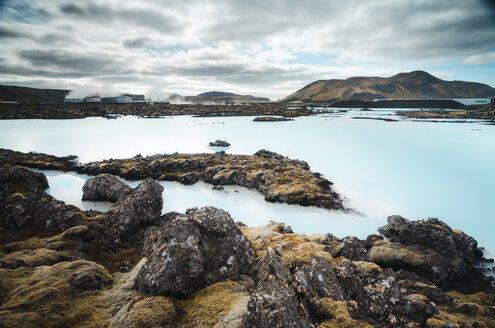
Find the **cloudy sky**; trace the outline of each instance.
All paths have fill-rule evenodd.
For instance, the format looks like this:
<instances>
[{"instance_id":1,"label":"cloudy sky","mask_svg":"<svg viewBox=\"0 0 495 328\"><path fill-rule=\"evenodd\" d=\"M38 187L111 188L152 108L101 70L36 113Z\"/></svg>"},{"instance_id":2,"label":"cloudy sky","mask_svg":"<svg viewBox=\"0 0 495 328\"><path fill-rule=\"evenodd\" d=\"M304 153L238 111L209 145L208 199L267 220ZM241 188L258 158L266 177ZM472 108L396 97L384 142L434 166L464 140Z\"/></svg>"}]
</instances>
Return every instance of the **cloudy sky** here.
<instances>
[{"instance_id":1,"label":"cloudy sky","mask_svg":"<svg viewBox=\"0 0 495 328\"><path fill-rule=\"evenodd\" d=\"M133 1L0 0L0 84L72 89L75 96L84 96L94 92L108 95L124 92L144 93L155 99L164 98L168 92L189 95L214 90L268 97L274 99L282 98L315 80L356 76L390 76L400 72L423 69L443 79L476 81L495 86L495 10L490 1L474 0L380 0L372 1L354 0L342 1L320 0L241 0L237 1L217 0L149 0Z\"/></svg>"}]
</instances>

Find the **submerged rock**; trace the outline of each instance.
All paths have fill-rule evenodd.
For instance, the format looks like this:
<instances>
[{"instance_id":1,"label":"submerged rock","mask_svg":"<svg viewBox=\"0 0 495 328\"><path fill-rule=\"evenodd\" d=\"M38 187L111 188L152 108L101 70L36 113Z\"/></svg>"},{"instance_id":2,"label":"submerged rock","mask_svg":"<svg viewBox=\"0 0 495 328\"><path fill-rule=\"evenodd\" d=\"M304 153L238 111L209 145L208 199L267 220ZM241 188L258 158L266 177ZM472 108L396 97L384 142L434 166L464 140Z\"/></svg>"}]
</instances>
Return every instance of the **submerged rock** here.
<instances>
[{"instance_id":1,"label":"submerged rock","mask_svg":"<svg viewBox=\"0 0 495 328\"><path fill-rule=\"evenodd\" d=\"M170 213L163 218L159 226L150 227L145 234L144 251L149 260L143 267L139 275L138 286L140 290L154 295L158 294L173 295L179 297L186 297L201 288L226 279L239 279L241 274L252 272L254 260L254 250L252 245L237 227L235 223L227 212L211 207L204 207L200 209L194 208L188 210L185 215L174 213Z\"/></svg>"},{"instance_id":2,"label":"submerged rock","mask_svg":"<svg viewBox=\"0 0 495 328\"><path fill-rule=\"evenodd\" d=\"M100 174L94 178L90 179L86 181L83 187L83 193L82 200L102 201L106 201L115 202L128 193L133 189L130 186L123 182L115 176L108 174Z\"/></svg>"}]
</instances>

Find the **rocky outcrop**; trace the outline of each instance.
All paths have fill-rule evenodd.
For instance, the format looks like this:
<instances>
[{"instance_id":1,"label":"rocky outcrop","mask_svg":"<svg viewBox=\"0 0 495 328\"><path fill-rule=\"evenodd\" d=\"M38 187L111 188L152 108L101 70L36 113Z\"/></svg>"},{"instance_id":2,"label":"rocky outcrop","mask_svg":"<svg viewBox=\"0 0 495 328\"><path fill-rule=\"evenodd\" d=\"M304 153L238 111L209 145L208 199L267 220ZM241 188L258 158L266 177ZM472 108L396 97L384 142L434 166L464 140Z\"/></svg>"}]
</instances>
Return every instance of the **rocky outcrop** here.
<instances>
[{"instance_id":1,"label":"rocky outcrop","mask_svg":"<svg viewBox=\"0 0 495 328\"><path fill-rule=\"evenodd\" d=\"M350 211L343 206L341 197L332 188L333 184L320 174L311 172L309 165L305 161L290 159L270 151L262 150L253 155L234 155L222 153L210 154L183 154L157 155L117 160L108 160L84 164L78 164L68 158L60 158L44 154L26 154L0 149L0 156L8 159L13 163L43 169L49 169L55 167L60 170L73 171L90 175L95 175L106 173L132 180L143 180L147 178L152 178L156 180L177 181L186 184L192 184L200 180L217 186L226 185L235 185L255 189L261 193L267 201L320 207L330 209Z\"/></svg>"},{"instance_id":2,"label":"rocky outcrop","mask_svg":"<svg viewBox=\"0 0 495 328\"><path fill-rule=\"evenodd\" d=\"M387 219L388 224L378 230L386 237L390 239L390 243L377 245L370 249L369 258L376 263L397 269L404 269L414 271L436 283L441 283L466 277L473 271L474 267L482 261L482 252L477 246L477 242L471 237L458 230L453 230L441 221L435 218L418 221L410 221L399 216L391 216Z\"/></svg>"},{"instance_id":3,"label":"rocky outcrop","mask_svg":"<svg viewBox=\"0 0 495 328\"><path fill-rule=\"evenodd\" d=\"M197 290L217 282L229 279L239 279L241 274L248 274L252 272L254 260L254 248L237 227L228 213L213 207L205 207L200 209L193 208L188 210L185 215L175 213L171 213L165 216L159 226L150 227L146 232L145 237L144 251L149 260L142 268L139 276L138 285L140 290L154 295L161 294L187 297Z\"/></svg>"},{"instance_id":4,"label":"rocky outcrop","mask_svg":"<svg viewBox=\"0 0 495 328\"><path fill-rule=\"evenodd\" d=\"M106 201L115 202L128 193L133 189L128 185L116 177L109 174L100 174L94 178L90 179L86 181L83 187L83 193L82 200L102 201Z\"/></svg>"},{"instance_id":5,"label":"rocky outcrop","mask_svg":"<svg viewBox=\"0 0 495 328\"><path fill-rule=\"evenodd\" d=\"M213 142L209 142L209 146L212 147L230 147L231 144L225 141L221 140L217 140Z\"/></svg>"},{"instance_id":6,"label":"rocky outcrop","mask_svg":"<svg viewBox=\"0 0 495 328\"><path fill-rule=\"evenodd\" d=\"M30 171L25 168L13 166L7 164L0 167L0 226L8 230L17 230L28 227L40 229L52 229L63 230L83 222L86 216L80 209L57 200L43 191L49 186L44 174Z\"/></svg>"},{"instance_id":7,"label":"rocky outcrop","mask_svg":"<svg viewBox=\"0 0 495 328\"><path fill-rule=\"evenodd\" d=\"M380 230L386 237L371 235L362 240L354 237L339 238L329 234L304 235L295 233L286 224L271 222L262 228L235 224L227 212L211 207L189 209L185 214L171 212L160 216L162 205L162 187L150 178L118 200L108 213L86 213L60 202L60 211L45 211L59 201L47 198L43 176L5 163L0 187L2 215L21 204L32 212L19 212L15 218L24 224L10 230L6 224L0 230L0 327L213 327L217 328L264 327L490 327L494 326L495 290L477 266L485 261L474 239L449 227L439 220L411 221L395 216ZM47 227L48 218L61 226L68 225L69 229L60 233ZM200 168L203 162L186 160L181 166ZM78 214L77 220L67 220L68 209ZM267 161L278 154L261 153ZM39 213L39 217L25 217L26 214Z\"/></svg>"},{"instance_id":8,"label":"rocky outcrop","mask_svg":"<svg viewBox=\"0 0 495 328\"><path fill-rule=\"evenodd\" d=\"M241 327L258 327L262 328L277 327L315 327L310 321L299 305L299 302L293 289L288 284L291 277L290 271L281 264L279 255L273 248L268 248L264 256L259 263L259 271L257 277L258 283L256 293L250 297L248 304L248 310Z\"/></svg>"},{"instance_id":9,"label":"rocky outcrop","mask_svg":"<svg viewBox=\"0 0 495 328\"><path fill-rule=\"evenodd\" d=\"M101 217L99 218L99 222L103 225L112 228L116 233L121 242L132 241L138 240L146 227L152 225L160 216L163 204L162 191L163 193L163 187L152 179L147 179L141 183L134 189L122 198Z\"/></svg>"},{"instance_id":10,"label":"rocky outcrop","mask_svg":"<svg viewBox=\"0 0 495 328\"><path fill-rule=\"evenodd\" d=\"M288 121L293 121L294 119L282 117L264 116L260 116L262 117L257 117L252 120L255 122L271 122Z\"/></svg>"}]
</instances>

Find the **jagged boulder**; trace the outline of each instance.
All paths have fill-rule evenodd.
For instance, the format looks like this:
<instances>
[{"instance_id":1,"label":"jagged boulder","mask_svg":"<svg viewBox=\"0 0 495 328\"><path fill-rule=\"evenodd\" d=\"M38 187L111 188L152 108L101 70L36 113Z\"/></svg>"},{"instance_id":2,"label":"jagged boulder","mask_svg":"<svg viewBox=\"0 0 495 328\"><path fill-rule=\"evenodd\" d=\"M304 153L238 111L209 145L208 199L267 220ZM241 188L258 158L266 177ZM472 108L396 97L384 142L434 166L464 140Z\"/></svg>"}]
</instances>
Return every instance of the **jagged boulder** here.
<instances>
[{"instance_id":1,"label":"jagged boulder","mask_svg":"<svg viewBox=\"0 0 495 328\"><path fill-rule=\"evenodd\" d=\"M137 239L136 233L144 227L151 225L160 217L163 204L162 191L163 193L163 187L152 179L148 178L118 201L104 216L102 223L116 230L121 240L126 241L133 241Z\"/></svg>"},{"instance_id":2,"label":"jagged boulder","mask_svg":"<svg viewBox=\"0 0 495 328\"><path fill-rule=\"evenodd\" d=\"M214 283L228 279L236 280L243 274L252 273L255 252L252 245L237 227L235 223L227 212L213 207L204 207L199 209L195 208L187 210L185 215L176 213L170 213L161 219L160 225L151 227L146 231L145 236L144 252L149 260L141 269L138 280L138 286L140 290L154 295L158 294L173 295L179 297L187 297L197 290Z\"/></svg>"},{"instance_id":3,"label":"jagged boulder","mask_svg":"<svg viewBox=\"0 0 495 328\"><path fill-rule=\"evenodd\" d=\"M392 243L378 244L370 249L368 256L373 261L397 269L407 269L424 276L436 283L440 283L466 277L473 271L475 265L483 260L483 253L477 246L475 239L458 230L453 230L443 222L435 218L431 218L427 220L411 221L399 216L391 216L387 219L388 224L378 229Z\"/></svg>"},{"instance_id":4,"label":"jagged boulder","mask_svg":"<svg viewBox=\"0 0 495 328\"><path fill-rule=\"evenodd\" d=\"M318 319L325 318L327 313L323 304L321 304L320 299L325 298L330 298L337 301L344 301L344 294L334 273L333 267L325 260L321 258L312 256L307 265L296 269L294 273L294 287L301 299L303 299L306 306L311 314Z\"/></svg>"},{"instance_id":5,"label":"jagged boulder","mask_svg":"<svg viewBox=\"0 0 495 328\"><path fill-rule=\"evenodd\" d=\"M128 193L133 189L128 185L115 176L108 174L100 174L94 178L90 179L86 181L83 187L83 193L82 200L102 201L106 201L115 202Z\"/></svg>"},{"instance_id":6,"label":"jagged boulder","mask_svg":"<svg viewBox=\"0 0 495 328\"><path fill-rule=\"evenodd\" d=\"M280 327L290 327L294 328L299 327L315 327L310 321L307 315L300 306L295 292L289 285L291 276L290 271L281 264L280 255L272 247L267 248L264 256L259 263L259 268L257 278L258 282L257 286L256 293L250 296L248 303L248 311L243 320L241 327L255 327L259 328Z\"/></svg>"}]
</instances>

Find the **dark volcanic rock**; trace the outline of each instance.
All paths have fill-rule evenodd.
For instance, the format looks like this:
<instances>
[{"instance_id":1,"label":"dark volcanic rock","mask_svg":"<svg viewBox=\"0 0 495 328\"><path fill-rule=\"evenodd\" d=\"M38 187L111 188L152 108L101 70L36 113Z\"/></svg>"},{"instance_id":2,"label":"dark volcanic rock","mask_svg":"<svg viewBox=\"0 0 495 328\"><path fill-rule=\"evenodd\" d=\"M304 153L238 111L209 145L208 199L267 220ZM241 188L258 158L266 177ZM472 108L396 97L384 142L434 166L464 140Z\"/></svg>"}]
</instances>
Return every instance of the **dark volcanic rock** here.
<instances>
[{"instance_id":1,"label":"dark volcanic rock","mask_svg":"<svg viewBox=\"0 0 495 328\"><path fill-rule=\"evenodd\" d=\"M86 181L83 187L83 193L82 200L102 201L106 201L115 202L133 189L130 186L123 182L115 176L108 174L99 174L96 178L90 179Z\"/></svg>"},{"instance_id":2,"label":"dark volcanic rock","mask_svg":"<svg viewBox=\"0 0 495 328\"><path fill-rule=\"evenodd\" d=\"M221 140L216 140L215 142L211 142L210 141L209 146L214 147L229 147L231 144L225 141Z\"/></svg>"},{"instance_id":3,"label":"dark volcanic rock","mask_svg":"<svg viewBox=\"0 0 495 328\"><path fill-rule=\"evenodd\" d=\"M294 291L288 284L290 276L289 270L282 266L279 254L269 246L259 264L259 271L257 276L258 282L256 294L250 296L248 303L248 311L243 320L241 327L255 327L259 328L284 327L314 327L301 307Z\"/></svg>"},{"instance_id":4,"label":"dark volcanic rock","mask_svg":"<svg viewBox=\"0 0 495 328\"><path fill-rule=\"evenodd\" d=\"M407 268L411 270L418 269L420 275L424 274L435 282L442 282L467 277L473 270L475 265L483 260L482 251L477 247L477 243L473 238L458 230L453 230L441 221L435 218L418 221L410 221L399 216L389 216L387 226L379 228L379 232L388 238L392 243L373 247L370 251L370 256L383 263L388 262L387 266L395 268ZM397 257L397 252L408 256ZM400 244L391 244L394 242Z\"/></svg>"},{"instance_id":5,"label":"dark volcanic rock","mask_svg":"<svg viewBox=\"0 0 495 328\"><path fill-rule=\"evenodd\" d=\"M149 178L148 178L118 201L104 216L102 223L116 230L120 238L124 241L128 240L131 241L137 238L136 233L144 227L152 225L160 216L163 204L163 200L162 196L163 188L160 184Z\"/></svg>"},{"instance_id":6,"label":"dark volcanic rock","mask_svg":"<svg viewBox=\"0 0 495 328\"><path fill-rule=\"evenodd\" d=\"M174 213L170 213L163 218L159 226L150 227L146 232L144 250L149 260L143 267L139 273L138 286L141 291L153 294L173 295L179 297L186 297L198 290L213 283L229 279L239 279L241 274L247 274L252 272L254 260L254 248L238 228L228 213L213 207L204 207L200 209L194 208L188 210L185 215Z\"/></svg>"},{"instance_id":7,"label":"dark volcanic rock","mask_svg":"<svg viewBox=\"0 0 495 328\"><path fill-rule=\"evenodd\" d=\"M324 320L327 316L327 312L323 307L319 300L322 298L331 298L337 301L344 301L344 294L334 273L333 267L324 259L317 257L312 257L307 265L296 269L294 273L294 285L297 292L304 301L310 311L318 320Z\"/></svg>"},{"instance_id":8,"label":"dark volcanic rock","mask_svg":"<svg viewBox=\"0 0 495 328\"><path fill-rule=\"evenodd\" d=\"M44 192L48 185L45 175L41 173L33 172L21 167L17 167L5 165L0 168L0 226L8 230L16 230L27 227L43 229L55 228L63 230L82 222L84 220L84 216L78 208L66 204L57 200Z\"/></svg>"}]
</instances>

